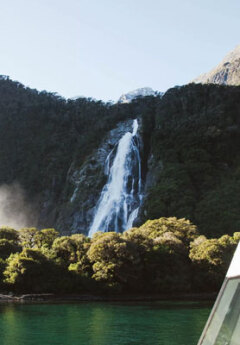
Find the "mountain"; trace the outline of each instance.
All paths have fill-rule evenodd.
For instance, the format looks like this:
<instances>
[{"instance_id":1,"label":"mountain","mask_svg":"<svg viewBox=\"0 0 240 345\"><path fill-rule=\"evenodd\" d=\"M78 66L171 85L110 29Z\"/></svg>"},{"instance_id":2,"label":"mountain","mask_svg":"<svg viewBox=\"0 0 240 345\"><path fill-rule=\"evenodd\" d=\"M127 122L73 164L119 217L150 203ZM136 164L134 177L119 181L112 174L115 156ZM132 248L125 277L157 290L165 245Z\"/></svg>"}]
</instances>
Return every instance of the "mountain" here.
<instances>
[{"instance_id":1,"label":"mountain","mask_svg":"<svg viewBox=\"0 0 240 345\"><path fill-rule=\"evenodd\" d=\"M129 103L134 99L138 97L153 96L157 94L158 93L151 88L149 87L145 87L143 88L139 88L135 90L134 90L122 95L119 99L118 103Z\"/></svg>"},{"instance_id":2,"label":"mountain","mask_svg":"<svg viewBox=\"0 0 240 345\"><path fill-rule=\"evenodd\" d=\"M209 72L201 75L192 82L198 83L207 84L213 83L215 84L232 85L240 85L240 45L238 45L235 49L228 54L226 56L221 62L221 63L214 68Z\"/></svg>"},{"instance_id":3,"label":"mountain","mask_svg":"<svg viewBox=\"0 0 240 345\"><path fill-rule=\"evenodd\" d=\"M162 96L135 97L130 103L121 103L111 104L84 98L65 100L55 94L33 90L3 76L0 81L0 216L2 212L12 220L19 211L19 202L14 187L5 204L6 197L5 186L9 189L17 183L24 192L25 200L24 205L31 204L31 212L36 215L35 219L23 226L36 226L40 228L49 228L54 227L63 234L82 233L87 234L102 190L107 181L105 162L109 157L113 158L119 141L127 132L132 131L133 119L138 119L139 123L138 137L140 150L143 196L138 218L135 225L142 225L146 220L167 217L187 218L198 226L199 232L213 238L226 233L239 232L240 224L240 87L232 86L191 84L170 89Z\"/></svg>"}]
</instances>

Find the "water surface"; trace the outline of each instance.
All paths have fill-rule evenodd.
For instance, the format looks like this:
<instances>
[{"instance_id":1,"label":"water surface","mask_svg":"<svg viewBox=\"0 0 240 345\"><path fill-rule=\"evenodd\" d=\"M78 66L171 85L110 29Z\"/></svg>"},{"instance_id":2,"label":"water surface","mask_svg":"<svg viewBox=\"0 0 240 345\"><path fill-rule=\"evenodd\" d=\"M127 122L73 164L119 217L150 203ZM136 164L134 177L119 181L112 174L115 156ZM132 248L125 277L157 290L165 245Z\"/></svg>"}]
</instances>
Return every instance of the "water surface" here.
<instances>
[{"instance_id":1,"label":"water surface","mask_svg":"<svg viewBox=\"0 0 240 345\"><path fill-rule=\"evenodd\" d=\"M65 304L6 304L0 305L0 344L3 345L196 345L210 311L210 306L205 304L180 302L176 303L161 302L141 303L113 303L83 302L85 303Z\"/></svg>"}]
</instances>

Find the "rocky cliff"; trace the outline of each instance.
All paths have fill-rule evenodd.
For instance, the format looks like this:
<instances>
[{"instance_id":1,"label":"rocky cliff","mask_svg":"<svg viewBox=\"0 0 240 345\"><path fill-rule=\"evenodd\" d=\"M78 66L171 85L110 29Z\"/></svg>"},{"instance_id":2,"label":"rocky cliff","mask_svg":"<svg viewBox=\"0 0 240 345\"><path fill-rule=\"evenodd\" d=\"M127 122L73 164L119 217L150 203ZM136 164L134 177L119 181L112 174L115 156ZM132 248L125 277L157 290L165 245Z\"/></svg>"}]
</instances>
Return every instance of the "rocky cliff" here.
<instances>
[{"instance_id":1,"label":"rocky cliff","mask_svg":"<svg viewBox=\"0 0 240 345\"><path fill-rule=\"evenodd\" d=\"M206 84L210 83L228 85L240 85L240 45L238 45L235 49L228 54L221 62L221 63L214 68L209 72L201 75L192 82Z\"/></svg>"},{"instance_id":2,"label":"rocky cliff","mask_svg":"<svg viewBox=\"0 0 240 345\"><path fill-rule=\"evenodd\" d=\"M73 194L66 196L63 191L62 197L65 201L57 205L58 206L52 205L54 209L50 212L54 214L56 227L64 234L74 233L79 232L87 234L95 212L98 199L99 199L102 188L106 181L107 177L105 170L105 165L106 159L110 152L117 144L121 137L128 131L132 131L132 120L127 120L117 124L115 129L110 130L102 140L98 148L93 151L87 158L81 166L78 166L76 162L73 162L70 167L68 172L65 184L65 190L71 190ZM43 207L40 216L41 221L43 225L48 221L50 214L44 214L45 211Z\"/></svg>"}]
</instances>

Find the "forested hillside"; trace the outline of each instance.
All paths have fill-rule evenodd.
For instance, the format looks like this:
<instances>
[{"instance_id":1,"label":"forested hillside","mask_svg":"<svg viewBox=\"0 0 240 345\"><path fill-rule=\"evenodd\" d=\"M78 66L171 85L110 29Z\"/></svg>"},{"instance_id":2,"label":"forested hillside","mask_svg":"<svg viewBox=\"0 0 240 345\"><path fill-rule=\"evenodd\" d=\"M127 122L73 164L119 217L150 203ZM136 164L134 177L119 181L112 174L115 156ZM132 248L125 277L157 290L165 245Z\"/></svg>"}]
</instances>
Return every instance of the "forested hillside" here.
<instances>
[{"instance_id":1,"label":"forested hillside","mask_svg":"<svg viewBox=\"0 0 240 345\"><path fill-rule=\"evenodd\" d=\"M10 183L15 180L19 181L32 195L47 188L53 189L57 196L61 192L68 169L73 159L77 158L80 165L86 157L100 142L103 136L120 121L126 118L124 111L120 111L127 106L117 107L112 107L108 104L104 104L100 101L95 101L91 99L80 98L76 100L66 100L55 94L34 90L26 87L3 76L0 80L0 118L1 122L0 135L1 160L0 183Z\"/></svg>"},{"instance_id":2,"label":"forested hillside","mask_svg":"<svg viewBox=\"0 0 240 345\"><path fill-rule=\"evenodd\" d=\"M154 183L144 203L146 218L154 219L160 216L169 216L186 217L198 225L200 232L212 237L227 233L231 234L240 229L240 208L239 204L240 194L240 88L223 86L190 84L186 86L169 90L156 106L155 125L151 141L151 152L153 156Z\"/></svg>"},{"instance_id":3,"label":"forested hillside","mask_svg":"<svg viewBox=\"0 0 240 345\"><path fill-rule=\"evenodd\" d=\"M87 233L87 227L91 218L94 206L105 180L102 161L113 147L131 118L139 118L141 123L140 133L142 145L142 172L144 184L144 197L138 222L139 226L148 219L163 217L185 217L196 224L200 232L210 237L219 236L226 233L231 235L240 229L240 87L228 86L190 84L186 86L171 89L163 96L137 98L129 104L107 104L91 99L80 98L75 100L66 100L55 94L30 89L3 76L0 81L0 185L18 182L23 187L28 199L39 214L33 226L54 227L63 234L79 232Z\"/></svg>"}]
</instances>

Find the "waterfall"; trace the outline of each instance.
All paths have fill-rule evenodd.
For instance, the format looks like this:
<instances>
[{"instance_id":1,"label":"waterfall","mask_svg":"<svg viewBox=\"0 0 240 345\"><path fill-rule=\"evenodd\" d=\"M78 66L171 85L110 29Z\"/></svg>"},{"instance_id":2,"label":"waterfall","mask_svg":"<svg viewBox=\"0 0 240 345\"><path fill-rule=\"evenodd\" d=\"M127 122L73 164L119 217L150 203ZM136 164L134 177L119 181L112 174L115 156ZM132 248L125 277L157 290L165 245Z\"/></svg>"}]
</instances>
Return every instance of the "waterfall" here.
<instances>
[{"instance_id":1,"label":"waterfall","mask_svg":"<svg viewBox=\"0 0 240 345\"><path fill-rule=\"evenodd\" d=\"M89 235L91 238L96 231L108 232L109 231L122 232L132 227L133 221L137 216L142 197L141 192L142 188L141 183L141 164L139 148L139 141L137 136L138 122L135 118L133 122L133 131L125 133L119 141L117 147L110 152L105 163L105 173L108 177L107 183L103 188L100 198L97 204L97 208L89 231Z\"/></svg>"}]
</instances>

